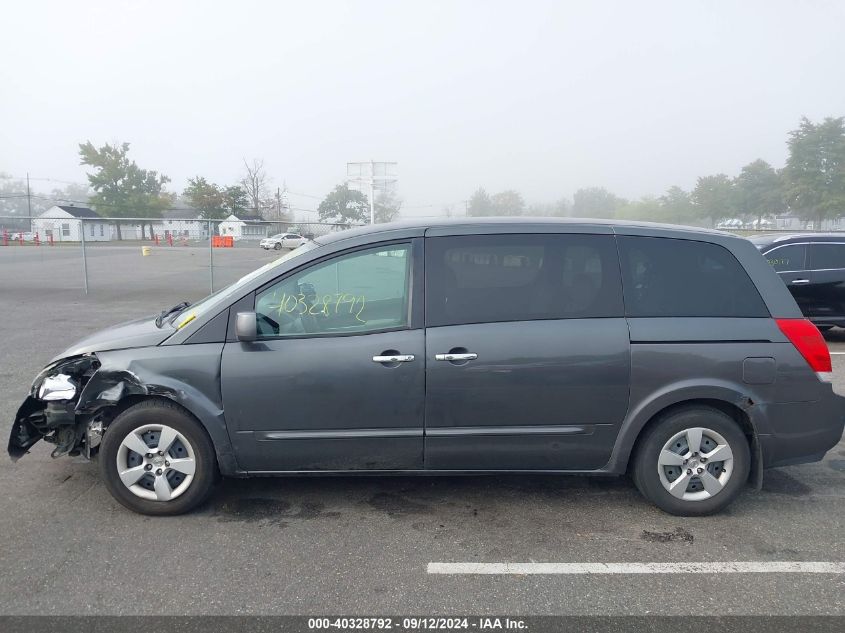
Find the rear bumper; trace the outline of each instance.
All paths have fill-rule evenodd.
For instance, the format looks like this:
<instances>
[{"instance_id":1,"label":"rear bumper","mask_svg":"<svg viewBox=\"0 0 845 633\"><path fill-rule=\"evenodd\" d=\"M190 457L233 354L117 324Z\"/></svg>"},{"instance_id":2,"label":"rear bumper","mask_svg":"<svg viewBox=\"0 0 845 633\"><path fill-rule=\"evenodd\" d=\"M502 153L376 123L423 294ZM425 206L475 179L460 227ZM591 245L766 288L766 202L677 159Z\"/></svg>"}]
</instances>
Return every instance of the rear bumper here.
<instances>
[{"instance_id":1,"label":"rear bumper","mask_svg":"<svg viewBox=\"0 0 845 633\"><path fill-rule=\"evenodd\" d=\"M781 403L762 405L765 409L766 429L758 428L758 437L760 444L765 468L818 461L822 459L825 453L838 444L842 438L845 425L845 398L834 395L818 401L794 403Z\"/></svg>"}]
</instances>

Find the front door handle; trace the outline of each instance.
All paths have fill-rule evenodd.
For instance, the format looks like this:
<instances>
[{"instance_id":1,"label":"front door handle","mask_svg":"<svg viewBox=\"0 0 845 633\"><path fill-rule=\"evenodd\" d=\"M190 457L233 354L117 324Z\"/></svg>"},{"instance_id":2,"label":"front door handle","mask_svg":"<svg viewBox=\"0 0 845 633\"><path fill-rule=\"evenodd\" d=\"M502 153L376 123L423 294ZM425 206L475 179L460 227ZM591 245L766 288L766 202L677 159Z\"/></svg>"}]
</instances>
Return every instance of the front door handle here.
<instances>
[{"instance_id":1,"label":"front door handle","mask_svg":"<svg viewBox=\"0 0 845 633\"><path fill-rule=\"evenodd\" d=\"M795 279L790 282L790 284L795 285L802 285L811 283L809 279Z\"/></svg>"},{"instance_id":2,"label":"front door handle","mask_svg":"<svg viewBox=\"0 0 845 633\"><path fill-rule=\"evenodd\" d=\"M477 360L477 353L446 353L444 354L435 354L435 360L440 361L448 361L452 362L456 361L460 361Z\"/></svg>"},{"instance_id":3,"label":"front door handle","mask_svg":"<svg viewBox=\"0 0 845 633\"><path fill-rule=\"evenodd\" d=\"M378 355L372 357L373 362L380 363L391 363L410 362L414 361L415 357L414 355L406 354L399 354L397 355Z\"/></svg>"}]
</instances>

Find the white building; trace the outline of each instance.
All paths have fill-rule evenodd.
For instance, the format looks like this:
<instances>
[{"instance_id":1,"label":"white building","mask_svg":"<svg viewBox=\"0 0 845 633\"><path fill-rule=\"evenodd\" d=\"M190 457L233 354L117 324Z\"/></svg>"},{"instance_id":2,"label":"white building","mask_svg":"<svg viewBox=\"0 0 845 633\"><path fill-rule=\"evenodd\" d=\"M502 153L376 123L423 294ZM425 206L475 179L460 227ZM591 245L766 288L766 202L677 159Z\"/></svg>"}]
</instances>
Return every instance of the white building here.
<instances>
[{"instance_id":1,"label":"white building","mask_svg":"<svg viewBox=\"0 0 845 633\"><path fill-rule=\"evenodd\" d=\"M185 238L191 240L198 240L207 239L208 235L208 222L200 218L198 213L193 211L179 210L170 210L163 213L162 219L154 221L153 228L154 233L165 239L172 235L174 239L180 239Z\"/></svg>"},{"instance_id":2,"label":"white building","mask_svg":"<svg viewBox=\"0 0 845 633\"><path fill-rule=\"evenodd\" d=\"M220 223L219 234L223 236L232 236L235 241L242 240L259 240L266 237L270 223L257 216L242 215L238 216L232 214Z\"/></svg>"},{"instance_id":3,"label":"white building","mask_svg":"<svg viewBox=\"0 0 845 633\"><path fill-rule=\"evenodd\" d=\"M80 242L82 238L81 233L84 227L84 241L107 241L111 239L111 227L101 216L88 207L62 206L57 205L52 207L33 220L32 232L38 233L40 240L47 242L52 235L53 241L58 242L66 241L73 242Z\"/></svg>"}]
</instances>

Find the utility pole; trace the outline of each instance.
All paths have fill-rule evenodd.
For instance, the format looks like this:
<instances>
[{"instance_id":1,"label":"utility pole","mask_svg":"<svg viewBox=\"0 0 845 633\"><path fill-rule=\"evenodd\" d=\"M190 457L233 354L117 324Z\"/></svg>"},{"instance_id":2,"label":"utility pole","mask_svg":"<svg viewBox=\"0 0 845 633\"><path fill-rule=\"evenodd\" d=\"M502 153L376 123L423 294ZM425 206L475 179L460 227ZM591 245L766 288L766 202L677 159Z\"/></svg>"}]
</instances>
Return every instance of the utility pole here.
<instances>
[{"instance_id":1,"label":"utility pole","mask_svg":"<svg viewBox=\"0 0 845 633\"><path fill-rule=\"evenodd\" d=\"M370 224L375 224L375 197L376 189L384 191L397 182L396 169L398 162L378 162L372 160L365 162L347 162L347 176L348 182L358 185L358 190L366 186L369 193L370 215Z\"/></svg>"},{"instance_id":2,"label":"utility pole","mask_svg":"<svg viewBox=\"0 0 845 633\"><path fill-rule=\"evenodd\" d=\"M30 183L29 172L26 173L27 191L28 217L29 221L29 225L28 230L32 232L32 215L31 200Z\"/></svg>"},{"instance_id":3,"label":"utility pole","mask_svg":"<svg viewBox=\"0 0 845 633\"><path fill-rule=\"evenodd\" d=\"M371 159L370 164L370 173L371 175L369 183L370 189L369 201L370 203L370 224L375 225L374 194L375 184L374 180L375 174L375 164Z\"/></svg>"},{"instance_id":4,"label":"utility pole","mask_svg":"<svg viewBox=\"0 0 845 633\"><path fill-rule=\"evenodd\" d=\"M282 210L281 197L281 191L279 187L277 187L276 198L276 213L277 221L281 221L282 215L281 208Z\"/></svg>"}]
</instances>

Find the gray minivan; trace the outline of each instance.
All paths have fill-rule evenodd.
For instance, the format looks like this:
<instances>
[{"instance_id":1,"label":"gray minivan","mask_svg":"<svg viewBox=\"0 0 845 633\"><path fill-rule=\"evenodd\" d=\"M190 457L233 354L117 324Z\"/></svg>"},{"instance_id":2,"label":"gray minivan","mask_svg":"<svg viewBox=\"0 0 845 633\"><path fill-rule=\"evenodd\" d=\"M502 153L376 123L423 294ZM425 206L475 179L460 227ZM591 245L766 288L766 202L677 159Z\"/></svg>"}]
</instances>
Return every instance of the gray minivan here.
<instances>
[{"instance_id":1,"label":"gray minivan","mask_svg":"<svg viewBox=\"0 0 845 633\"><path fill-rule=\"evenodd\" d=\"M830 355L817 329L802 314L781 280L750 241L723 233L667 226L588 220L517 219L464 219L424 224L386 224L319 237L205 299L94 334L61 353L36 378L14 421L8 450L15 460L42 438L56 445L52 455L97 456L106 486L120 503L138 512L161 515L186 512L207 498L217 477L314 473L570 473L618 475L630 472L641 493L668 513L699 516L723 509L749 481L760 486L763 468L819 460L843 436L842 400L832 392Z\"/></svg>"}]
</instances>

